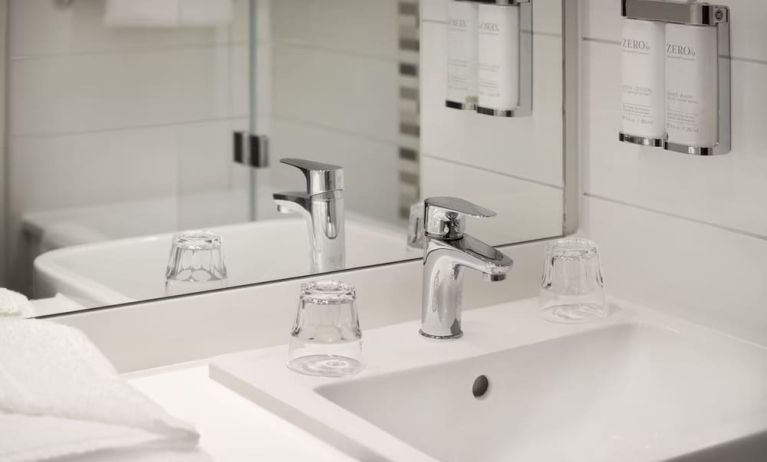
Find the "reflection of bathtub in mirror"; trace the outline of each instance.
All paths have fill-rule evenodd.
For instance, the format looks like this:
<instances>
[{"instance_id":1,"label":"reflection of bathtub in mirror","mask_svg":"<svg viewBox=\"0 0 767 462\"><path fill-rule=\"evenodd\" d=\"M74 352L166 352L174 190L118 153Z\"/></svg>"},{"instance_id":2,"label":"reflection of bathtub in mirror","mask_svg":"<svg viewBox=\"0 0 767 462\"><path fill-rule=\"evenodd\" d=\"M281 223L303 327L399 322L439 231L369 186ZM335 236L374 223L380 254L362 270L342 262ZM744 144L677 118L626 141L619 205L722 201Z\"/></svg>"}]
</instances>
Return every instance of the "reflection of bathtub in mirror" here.
<instances>
[{"instance_id":1,"label":"reflection of bathtub in mirror","mask_svg":"<svg viewBox=\"0 0 767 462\"><path fill-rule=\"evenodd\" d=\"M88 307L110 305L165 296L165 272L172 235L168 234L116 240L70 247L46 252L34 261L35 297L48 297L61 293ZM299 219L278 219L211 228L223 238L225 259L229 274L229 287L309 274L309 245L304 221ZM347 217L347 263L351 268L391 261L394 255L397 260L420 257L420 251L407 250L405 232L390 225L358 219Z\"/></svg>"}]
</instances>

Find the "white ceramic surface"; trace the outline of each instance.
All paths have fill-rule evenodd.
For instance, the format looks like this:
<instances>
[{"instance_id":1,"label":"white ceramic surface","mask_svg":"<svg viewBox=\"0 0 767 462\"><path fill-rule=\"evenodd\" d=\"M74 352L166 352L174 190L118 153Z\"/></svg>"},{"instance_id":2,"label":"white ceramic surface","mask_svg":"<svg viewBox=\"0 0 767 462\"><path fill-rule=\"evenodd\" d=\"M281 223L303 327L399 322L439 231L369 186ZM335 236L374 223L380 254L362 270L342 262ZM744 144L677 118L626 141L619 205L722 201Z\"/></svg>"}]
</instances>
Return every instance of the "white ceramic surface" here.
<instances>
[{"instance_id":1,"label":"white ceramic surface","mask_svg":"<svg viewBox=\"0 0 767 462\"><path fill-rule=\"evenodd\" d=\"M201 436L198 446L217 462L293 462L300 461L323 462L353 462L353 460L332 447L286 421L274 415L208 378L207 362L197 362L138 372L124 376L131 384L174 416L194 425Z\"/></svg>"},{"instance_id":2,"label":"white ceramic surface","mask_svg":"<svg viewBox=\"0 0 767 462\"><path fill-rule=\"evenodd\" d=\"M86 306L101 306L162 297L165 293L165 272L173 233L145 237L124 239L65 248L45 253L35 260L35 297L52 296L59 292ZM210 230L221 235L229 278L228 285L234 286L309 274L309 246L305 222L300 219L287 218L212 228ZM382 225L346 219L347 266L356 267L418 257L418 252L407 251L404 232Z\"/></svg>"},{"instance_id":3,"label":"white ceramic surface","mask_svg":"<svg viewBox=\"0 0 767 462\"><path fill-rule=\"evenodd\" d=\"M767 349L648 309L623 305L610 318L590 324L570 325L549 323L539 318L535 299L471 311L464 315L465 338L451 342L430 341L417 336L417 323L406 323L365 332L364 341L369 368L357 377L339 380L300 376L285 368L285 347L232 354L211 362L211 377L360 460L539 461L623 461L692 460L758 460L767 448ZM490 379L489 391L480 401L472 396L472 383L482 373Z\"/></svg>"}]
</instances>

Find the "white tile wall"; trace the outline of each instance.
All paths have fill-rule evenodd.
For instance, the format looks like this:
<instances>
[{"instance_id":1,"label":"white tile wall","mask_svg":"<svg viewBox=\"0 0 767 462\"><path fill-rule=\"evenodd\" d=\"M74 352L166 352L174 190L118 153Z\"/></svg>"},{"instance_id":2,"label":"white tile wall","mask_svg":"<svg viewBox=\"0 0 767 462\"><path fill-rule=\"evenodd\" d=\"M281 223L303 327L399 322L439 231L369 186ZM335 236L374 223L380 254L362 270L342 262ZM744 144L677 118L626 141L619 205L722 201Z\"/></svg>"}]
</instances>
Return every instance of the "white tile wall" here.
<instances>
[{"instance_id":1,"label":"white tile wall","mask_svg":"<svg viewBox=\"0 0 767 462\"><path fill-rule=\"evenodd\" d=\"M562 70L561 5L558 0L537 0L534 7L534 65L533 116L514 119L488 117L467 111L459 111L445 107L446 74L445 23L448 0L423 0L421 6L421 73L422 77L421 112L422 137L421 186L423 197L455 194L497 211L499 216L491 220L471 222L470 232L494 244L498 244L561 234L563 208L562 99Z\"/></svg>"},{"instance_id":2,"label":"white tile wall","mask_svg":"<svg viewBox=\"0 0 767 462\"><path fill-rule=\"evenodd\" d=\"M307 46L325 49L343 53L393 59L397 58L397 1L391 0L278 0L273 3L272 12L272 26L273 38L277 43Z\"/></svg>"},{"instance_id":3,"label":"white tile wall","mask_svg":"<svg viewBox=\"0 0 767 462\"><path fill-rule=\"evenodd\" d=\"M176 144L174 151L183 153L183 158L177 165L178 177L184 181L178 181L178 192L182 195L232 188L235 184L235 173L232 168L231 144L233 132L247 129L249 121L247 118L184 124L175 128Z\"/></svg>"},{"instance_id":4,"label":"white tile wall","mask_svg":"<svg viewBox=\"0 0 767 462\"><path fill-rule=\"evenodd\" d=\"M470 219L469 232L474 236L486 242L496 245L519 242L562 234L562 216L563 212L562 189L519 179L491 171L473 168L435 157L423 156L421 160L422 192L424 197L435 196L458 196L496 211L498 216L488 219Z\"/></svg>"},{"instance_id":5,"label":"white tile wall","mask_svg":"<svg viewBox=\"0 0 767 462\"><path fill-rule=\"evenodd\" d=\"M11 137L10 146L12 154L9 179L11 209L15 217L26 211L37 211L91 205L174 194L178 178L176 153L177 143L175 127L153 127L149 128L76 134L51 137Z\"/></svg>"},{"instance_id":6,"label":"white tile wall","mask_svg":"<svg viewBox=\"0 0 767 462\"><path fill-rule=\"evenodd\" d=\"M322 49L276 43L272 51L272 115L356 134L374 139L395 142L397 138L398 90L398 67L395 59L381 59Z\"/></svg>"},{"instance_id":7,"label":"white tile wall","mask_svg":"<svg viewBox=\"0 0 767 462\"><path fill-rule=\"evenodd\" d=\"M69 6L50 0L9 0L8 142L10 247L18 256L25 251L18 246L19 221L22 213L159 197L177 197L198 192L233 188L238 170L231 163L231 131L236 126L242 128L249 113L249 85L247 43L249 30L248 0L235 0L234 22L227 27L162 29L144 28L110 28L103 24L104 1L98 0L75 1ZM24 289L29 278L16 285Z\"/></svg>"},{"instance_id":8,"label":"white tile wall","mask_svg":"<svg viewBox=\"0 0 767 462\"><path fill-rule=\"evenodd\" d=\"M744 0L721 1L730 6L732 22L732 74L733 148L731 153L723 157L699 158L622 144L617 141L619 118L619 73L615 73L615 64L620 58L618 44L620 29L619 2L611 0L587 0L582 4L583 116L582 148L586 207L584 213L585 231L601 243L608 285L616 294L663 307L670 311L761 342L767 341L767 184L767 150L763 143L767 106L767 3Z\"/></svg>"},{"instance_id":9,"label":"white tile wall","mask_svg":"<svg viewBox=\"0 0 767 462\"><path fill-rule=\"evenodd\" d=\"M62 55L40 58L12 58L10 78L10 111L12 115L10 129L12 135L47 135L156 125L225 118L229 115L229 65L230 53L228 45L208 47L185 48L174 50L156 50L77 55Z\"/></svg>"},{"instance_id":10,"label":"white tile wall","mask_svg":"<svg viewBox=\"0 0 767 462\"><path fill-rule=\"evenodd\" d=\"M271 3L270 91L266 97L270 98L267 131L271 137L273 165L260 183L269 183L272 190L304 189L303 179L296 170L279 164L279 159L285 157L301 157L343 165L345 169L346 206L348 211L394 223L398 221L398 87L398 53L397 0L279 0ZM265 208L258 215L267 217L273 214L272 208Z\"/></svg>"}]
</instances>

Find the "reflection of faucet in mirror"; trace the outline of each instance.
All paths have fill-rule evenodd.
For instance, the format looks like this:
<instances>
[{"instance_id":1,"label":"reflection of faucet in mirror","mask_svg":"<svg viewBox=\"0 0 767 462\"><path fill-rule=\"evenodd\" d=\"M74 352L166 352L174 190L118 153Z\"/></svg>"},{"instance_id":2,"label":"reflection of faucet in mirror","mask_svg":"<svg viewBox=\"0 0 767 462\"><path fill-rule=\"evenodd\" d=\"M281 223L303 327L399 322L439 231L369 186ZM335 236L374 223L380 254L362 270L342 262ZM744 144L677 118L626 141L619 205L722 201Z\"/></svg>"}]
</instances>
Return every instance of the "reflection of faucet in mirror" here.
<instances>
[{"instance_id":1,"label":"reflection of faucet in mirror","mask_svg":"<svg viewBox=\"0 0 767 462\"><path fill-rule=\"evenodd\" d=\"M345 268L345 236L344 227L343 168L338 166L300 159L287 158L281 160L282 163L299 168L305 176L307 185L306 192L285 192L272 194L280 213L297 213L306 220L309 237L311 265L310 269L312 273L333 271Z\"/></svg>"},{"instance_id":2,"label":"reflection of faucet in mirror","mask_svg":"<svg viewBox=\"0 0 767 462\"><path fill-rule=\"evenodd\" d=\"M464 233L465 227L466 215L477 217L493 217L496 213L459 198L449 197L433 197L425 200L424 225L427 242L423 263L422 322L420 333L426 337L438 339L454 339L462 336L461 323L461 304L463 273L463 268L470 268L485 274L489 281L504 281L513 263L509 257L492 247Z\"/></svg>"}]
</instances>

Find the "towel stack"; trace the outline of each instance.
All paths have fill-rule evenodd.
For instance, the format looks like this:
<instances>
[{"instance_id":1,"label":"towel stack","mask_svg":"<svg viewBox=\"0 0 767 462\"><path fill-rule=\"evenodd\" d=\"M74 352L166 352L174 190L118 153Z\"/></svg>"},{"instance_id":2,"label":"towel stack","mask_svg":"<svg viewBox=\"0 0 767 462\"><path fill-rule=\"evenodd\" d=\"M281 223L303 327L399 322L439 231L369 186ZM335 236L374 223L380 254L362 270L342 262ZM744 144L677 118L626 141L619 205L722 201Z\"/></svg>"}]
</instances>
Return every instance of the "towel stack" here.
<instances>
[{"instance_id":1,"label":"towel stack","mask_svg":"<svg viewBox=\"0 0 767 462\"><path fill-rule=\"evenodd\" d=\"M18 318L26 318L34 316L34 311L27 297L22 294L4 288L0 288L0 319L11 317Z\"/></svg>"}]
</instances>

